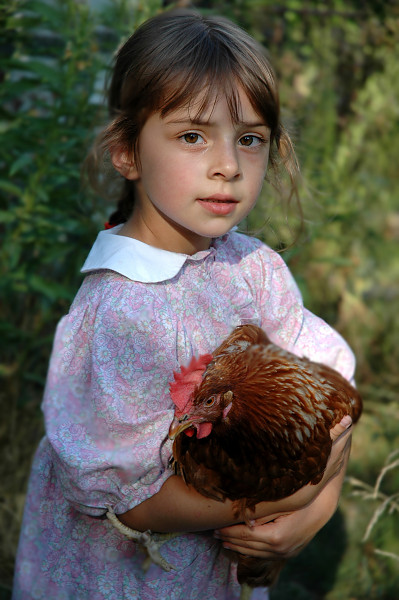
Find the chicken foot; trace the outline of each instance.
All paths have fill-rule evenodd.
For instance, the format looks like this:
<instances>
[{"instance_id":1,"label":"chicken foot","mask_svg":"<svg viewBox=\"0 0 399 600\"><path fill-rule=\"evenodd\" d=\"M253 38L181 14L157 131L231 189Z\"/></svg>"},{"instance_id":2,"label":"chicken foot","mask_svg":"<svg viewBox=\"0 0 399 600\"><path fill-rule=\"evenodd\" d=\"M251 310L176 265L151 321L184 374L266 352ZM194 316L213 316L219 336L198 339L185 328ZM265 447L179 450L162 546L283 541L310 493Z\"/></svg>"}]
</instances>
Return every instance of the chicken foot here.
<instances>
[{"instance_id":1,"label":"chicken foot","mask_svg":"<svg viewBox=\"0 0 399 600\"><path fill-rule=\"evenodd\" d=\"M249 584L244 583L241 585L240 600L250 600L252 594L253 588L248 585Z\"/></svg>"},{"instance_id":2,"label":"chicken foot","mask_svg":"<svg viewBox=\"0 0 399 600\"><path fill-rule=\"evenodd\" d=\"M240 600L249 600L251 599L254 588L249 585L245 583L241 584ZM269 593L268 595L269 588L265 587L263 588L257 588L257 590L262 589L265 593L265 600L269 600Z\"/></svg>"},{"instance_id":3,"label":"chicken foot","mask_svg":"<svg viewBox=\"0 0 399 600\"><path fill-rule=\"evenodd\" d=\"M106 515L107 518L118 531L130 539L143 546L146 550L148 555L143 564L144 570L147 570L152 562L168 572L176 568L161 556L159 549L161 545L170 539L174 538L179 534L174 533L154 534L149 530L142 532L130 528L123 524L117 517L112 509L109 506Z\"/></svg>"}]
</instances>

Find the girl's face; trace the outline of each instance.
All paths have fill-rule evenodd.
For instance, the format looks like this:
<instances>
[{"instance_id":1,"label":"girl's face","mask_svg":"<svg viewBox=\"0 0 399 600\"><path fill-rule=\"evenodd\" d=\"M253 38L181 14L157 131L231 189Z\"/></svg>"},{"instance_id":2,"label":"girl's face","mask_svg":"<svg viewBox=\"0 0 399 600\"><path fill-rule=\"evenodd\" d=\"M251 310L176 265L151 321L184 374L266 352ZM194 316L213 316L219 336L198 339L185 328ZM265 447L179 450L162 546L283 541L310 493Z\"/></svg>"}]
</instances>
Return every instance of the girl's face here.
<instances>
[{"instance_id":1,"label":"girl's face","mask_svg":"<svg viewBox=\"0 0 399 600\"><path fill-rule=\"evenodd\" d=\"M188 254L209 248L212 239L225 234L248 214L256 202L263 183L268 163L270 131L264 121L254 110L243 90L239 92L240 120L237 124L232 119L226 98L222 95L216 102L209 105L199 119L195 119L196 105L177 109L162 118L159 112L152 114L145 123L139 138L139 148L140 165L136 166L133 162L122 162L127 160L125 155L113 156L114 163L124 176L136 182L136 199L133 214L120 233L166 250Z\"/></svg>"}]
</instances>

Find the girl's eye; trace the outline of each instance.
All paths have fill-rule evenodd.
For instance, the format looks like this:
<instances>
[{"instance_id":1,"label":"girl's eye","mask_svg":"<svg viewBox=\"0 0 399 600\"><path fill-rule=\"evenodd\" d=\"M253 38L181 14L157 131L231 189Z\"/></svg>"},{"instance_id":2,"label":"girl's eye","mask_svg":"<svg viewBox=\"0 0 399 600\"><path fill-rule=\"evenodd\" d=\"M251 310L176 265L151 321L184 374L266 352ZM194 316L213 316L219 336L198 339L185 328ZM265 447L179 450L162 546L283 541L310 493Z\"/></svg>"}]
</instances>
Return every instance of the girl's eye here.
<instances>
[{"instance_id":1,"label":"girl's eye","mask_svg":"<svg viewBox=\"0 0 399 600\"><path fill-rule=\"evenodd\" d=\"M261 137L253 135L246 135L239 139L239 144L248 147L252 146L256 146L262 143L264 141Z\"/></svg>"},{"instance_id":2,"label":"girl's eye","mask_svg":"<svg viewBox=\"0 0 399 600\"><path fill-rule=\"evenodd\" d=\"M183 135L182 138L186 143L191 144L197 144L197 143L202 141L202 138L200 134L192 132L190 132Z\"/></svg>"},{"instance_id":3,"label":"girl's eye","mask_svg":"<svg viewBox=\"0 0 399 600\"><path fill-rule=\"evenodd\" d=\"M208 398L204 403L204 404L206 407L210 407L214 404L215 400L215 397L211 396L213 397Z\"/></svg>"}]
</instances>

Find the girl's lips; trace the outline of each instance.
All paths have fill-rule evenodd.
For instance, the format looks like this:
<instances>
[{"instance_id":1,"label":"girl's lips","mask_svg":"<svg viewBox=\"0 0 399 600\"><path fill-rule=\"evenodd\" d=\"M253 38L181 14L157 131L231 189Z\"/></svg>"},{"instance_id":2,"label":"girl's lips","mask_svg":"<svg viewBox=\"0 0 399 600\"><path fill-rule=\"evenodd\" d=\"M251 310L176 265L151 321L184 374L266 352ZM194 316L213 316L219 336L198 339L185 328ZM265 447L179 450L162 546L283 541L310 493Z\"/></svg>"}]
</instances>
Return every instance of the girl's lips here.
<instances>
[{"instance_id":1,"label":"girl's lips","mask_svg":"<svg viewBox=\"0 0 399 600\"><path fill-rule=\"evenodd\" d=\"M232 197L219 194L214 194L216 195L206 198L199 198L198 201L200 205L204 207L207 211L217 215L227 215L234 211L237 201Z\"/></svg>"},{"instance_id":2,"label":"girl's lips","mask_svg":"<svg viewBox=\"0 0 399 600\"><path fill-rule=\"evenodd\" d=\"M234 197L230 196L230 195L217 193L211 196L203 198L200 198L200 200L218 202L229 202L236 203L237 201Z\"/></svg>"}]
</instances>

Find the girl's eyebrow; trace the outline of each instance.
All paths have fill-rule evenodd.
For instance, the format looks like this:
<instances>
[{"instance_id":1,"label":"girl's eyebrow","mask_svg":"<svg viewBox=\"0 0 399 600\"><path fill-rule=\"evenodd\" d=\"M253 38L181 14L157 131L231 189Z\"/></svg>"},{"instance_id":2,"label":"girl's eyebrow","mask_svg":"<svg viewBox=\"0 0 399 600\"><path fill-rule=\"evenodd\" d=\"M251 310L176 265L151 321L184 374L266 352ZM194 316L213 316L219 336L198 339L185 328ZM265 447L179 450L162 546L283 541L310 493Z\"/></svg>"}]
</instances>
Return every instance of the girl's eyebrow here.
<instances>
[{"instance_id":1,"label":"girl's eyebrow","mask_svg":"<svg viewBox=\"0 0 399 600\"><path fill-rule=\"evenodd\" d=\"M216 124L209 120L193 119L195 120L184 118L182 119L175 119L172 121L166 121L166 125L184 125L184 124L192 126L211 126ZM238 121L237 125L246 127L247 128L264 127L269 128L265 122L259 121L250 122L248 121Z\"/></svg>"},{"instance_id":2,"label":"girl's eyebrow","mask_svg":"<svg viewBox=\"0 0 399 600\"><path fill-rule=\"evenodd\" d=\"M265 122L261 121L250 122L248 121L238 121L238 123L236 124L244 126L248 128L263 127L267 127L265 128L269 129L268 125Z\"/></svg>"}]
</instances>

